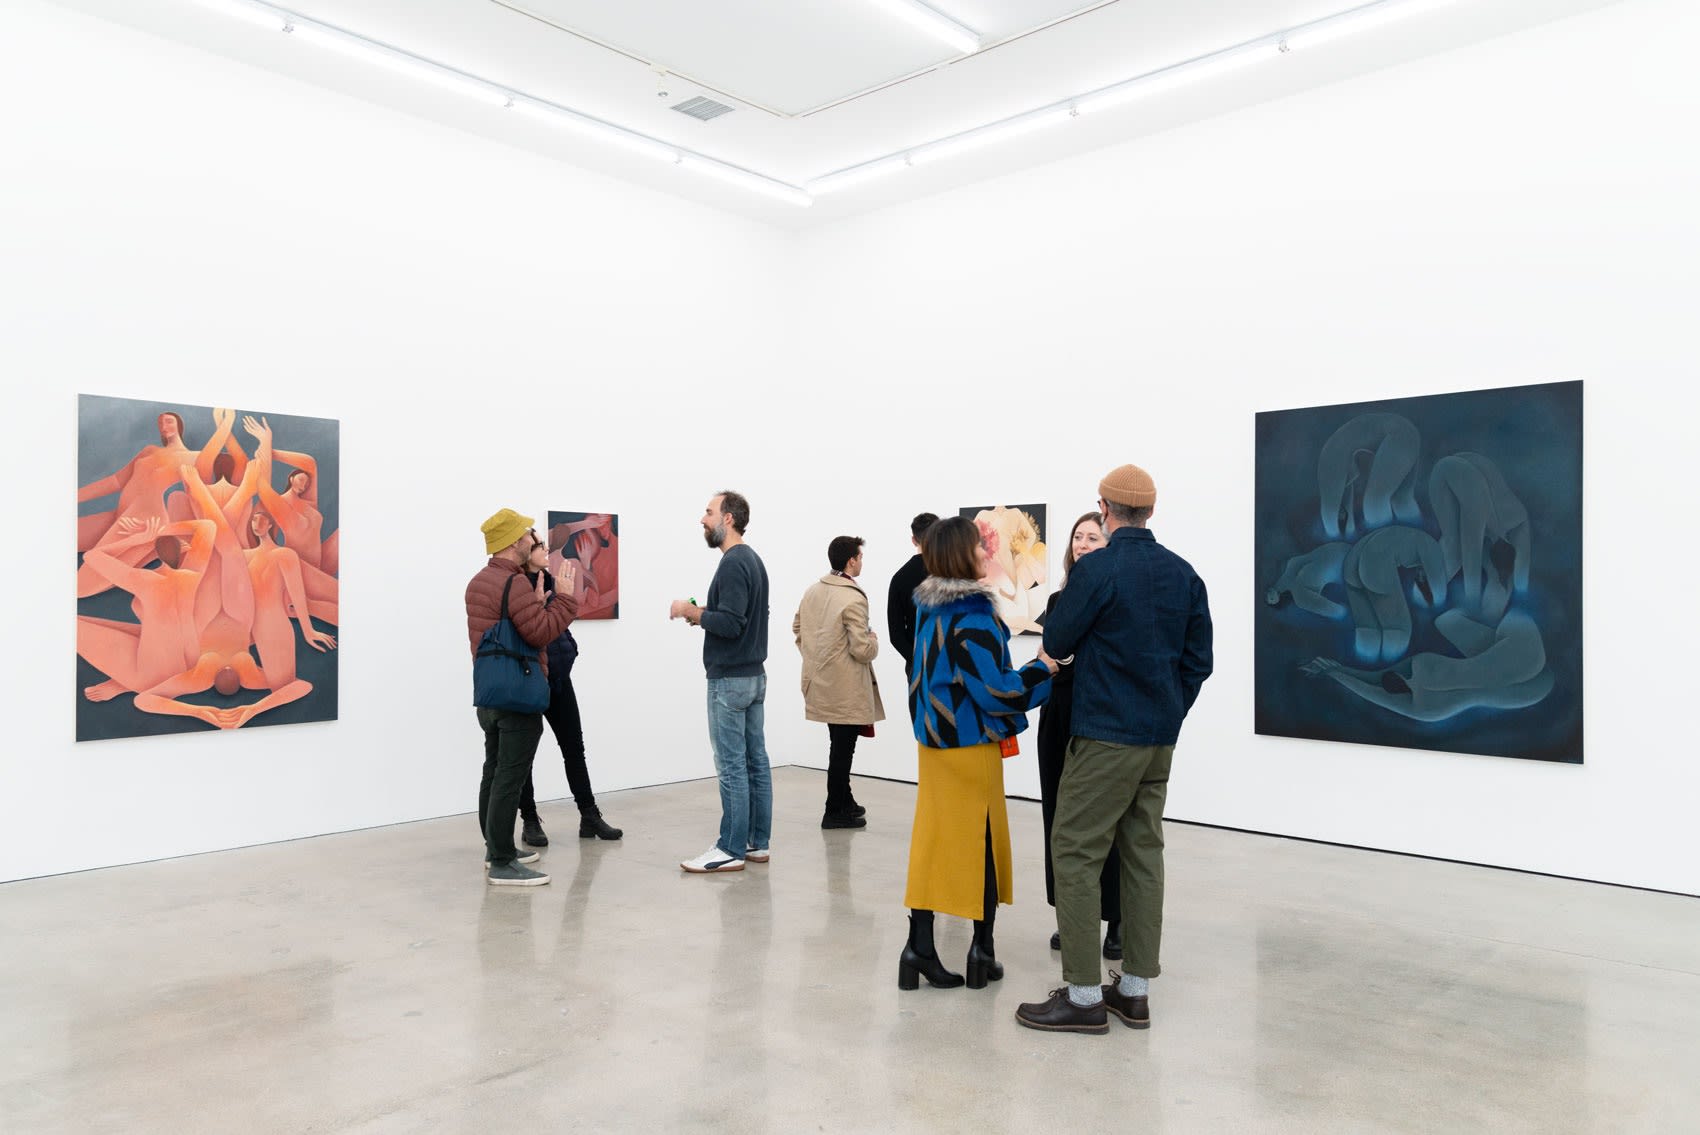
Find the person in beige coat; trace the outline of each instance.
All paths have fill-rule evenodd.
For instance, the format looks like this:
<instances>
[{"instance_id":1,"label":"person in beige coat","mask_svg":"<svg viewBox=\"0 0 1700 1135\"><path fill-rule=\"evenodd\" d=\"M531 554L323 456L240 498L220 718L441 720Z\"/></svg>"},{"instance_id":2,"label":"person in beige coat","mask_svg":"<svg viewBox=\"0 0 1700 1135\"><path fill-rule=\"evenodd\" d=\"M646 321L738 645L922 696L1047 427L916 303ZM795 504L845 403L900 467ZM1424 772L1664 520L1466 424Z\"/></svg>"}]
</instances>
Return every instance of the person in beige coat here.
<instances>
[{"instance_id":1,"label":"person in beige coat","mask_svg":"<svg viewBox=\"0 0 1700 1135\"><path fill-rule=\"evenodd\" d=\"M806 720L826 723L829 730L829 763L823 828L860 828L866 826L865 809L853 799L849 779L857 736L871 735L873 723L884 719L884 709L871 663L878 653L880 641L870 628L868 598L856 582L863 565L862 538L839 535L828 546L830 572L808 588L793 622L794 637L802 657L802 686Z\"/></svg>"}]
</instances>

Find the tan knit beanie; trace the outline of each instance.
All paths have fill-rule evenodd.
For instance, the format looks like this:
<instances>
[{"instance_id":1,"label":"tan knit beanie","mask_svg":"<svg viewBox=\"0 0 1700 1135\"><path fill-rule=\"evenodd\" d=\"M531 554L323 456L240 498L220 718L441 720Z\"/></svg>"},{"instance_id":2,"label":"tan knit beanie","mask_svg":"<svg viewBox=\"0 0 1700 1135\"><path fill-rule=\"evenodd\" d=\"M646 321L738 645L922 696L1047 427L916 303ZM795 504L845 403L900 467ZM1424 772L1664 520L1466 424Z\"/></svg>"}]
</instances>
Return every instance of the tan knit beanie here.
<instances>
[{"instance_id":1,"label":"tan knit beanie","mask_svg":"<svg viewBox=\"0 0 1700 1135\"><path fill-rule=\"evenodd\" d=\"M1104 500L1134 507L1154 507L1156 500L1156 491L1153 479L1144 469L1132 464L1125 464L1111 471L1100 482L1099 491Z\"/></svg>"}]
</instances>

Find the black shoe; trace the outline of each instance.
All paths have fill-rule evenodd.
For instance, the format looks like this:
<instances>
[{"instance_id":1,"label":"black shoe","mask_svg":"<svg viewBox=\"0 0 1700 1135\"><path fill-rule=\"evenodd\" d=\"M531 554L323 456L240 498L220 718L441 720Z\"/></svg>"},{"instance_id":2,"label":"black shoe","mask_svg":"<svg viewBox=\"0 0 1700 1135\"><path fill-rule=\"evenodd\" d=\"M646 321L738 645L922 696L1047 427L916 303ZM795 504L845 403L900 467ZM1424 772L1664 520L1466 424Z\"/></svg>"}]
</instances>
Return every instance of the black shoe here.
<instances>
[{"instance_id":1,"label":"black shoe","mask_svg":"<svg viewBox=\"0 0 1700 1135\"><path fill-rule=\"evenodd\" d=\"M597 838L610 841L620 840L624 832L607 824L598 811L581 814L581 821L578 834L581 839Z\"/></svg>"},{"instance_id":2,"label":"black shoe","mask_svg":"<svg viewBox=\"0 0 1700 1135\"><path fill-rule=\"evenodd\" d=\"M826 812L820 825L824 829L858 829L866 827L867 822L864 817L850 812Z\"/></svg>"},{"instance_id":3,"label":"black shoe","mask_svg":"<svg viewBox=\"0 0 1700 1135\"><path fill-rule=\"evenodd\" d=\"M1107 1011L1117 1017L1129 1028L1141 1029L1150 1028L1148 995L1124 996L1119 992L1121 976L1116 970L1110 970L1110 984L1102 987L1104 1002Z\"/></svg>"},{"instance_id":4,"label":"black shoe","mask_svg":"<svg viewBox=\"0 0 1700 1135\"><path fill-rule=\"evenodd\" d=\"M1124 957L1120 933L1121 925L1119 921L1111 921L1108 926L1102 948L1102 956L1109 960L1120 960Z\"/></svg>"},{"instance_id":5,"label":"black shoe","mask_svg":"<svg viewBox=\"0 0 1700 1135\"><path fill-rule=\"evenodd\" d=\"M851 815L859 817L866 815L866 808L858 803L852 798L848 806L844 811Z\"/></svg>"},{"instance_id":6,"label":"black shoe","mask_svg":"<svg viewBox=\"0 0 1700 1135\"><path fill-rule=\"evenodd\" d=\"M930 985L939 988L954 988L962 985L964 980L962 975L946 970L937 955L933 940L933 920L931 911L911 912L909 937L900 956L898 987L906 991L918 989L920 977L925 977Z\"/></svg>"},{"instance_id":7,"label":"black shoe","mask_svg":"<svg viewBox=\"0 0 1700 1135\"><path fill-rule=\"evenodd\" d=\"M1060 932L1053 932L1050 938L1050 949L1054 951L1060 951L1061 947L1060 936Z\"/></svg>"},{"instance_id":8,"label":"black shoe","mask_svg":"<svg viewBox=\"0 0 1700 1135\"><path fill-rule=\"evenodd\" d=\"M1069 998L1068 987L1054 989L1046 1002L1020 1004L1015 1015L1018 1023L1029 1028L1047 1031L1061 1031L1104 1035L1108 1030L1106 1010L1104 1001L1091 1006L1077 1006Z\"/></svg>"},{"instance_id":9,"label":"black shoe","mask_svg":"<svg viewBox=\"0 0 1700 1135\"><path fill-rule=\"evenodd\" d=\"M1004 975L1004 968L994 957L990 942L983 943L978 936L970 945L966 961L966 986L971 989L984 989L988 982L1001 980Z\"/></svg>"},{"instance_id":10,"label":"black shoe","mask_svg":"<svg viewBox=\"0 0 1700 1135\"><path fill-rule=\"evenodd\" d=\"M539 817L532 817L524 820L523 825L522 842L529 846L537 848L547 847L549 843L548 837L541 826Z\"/></svg>"}]
</instances>

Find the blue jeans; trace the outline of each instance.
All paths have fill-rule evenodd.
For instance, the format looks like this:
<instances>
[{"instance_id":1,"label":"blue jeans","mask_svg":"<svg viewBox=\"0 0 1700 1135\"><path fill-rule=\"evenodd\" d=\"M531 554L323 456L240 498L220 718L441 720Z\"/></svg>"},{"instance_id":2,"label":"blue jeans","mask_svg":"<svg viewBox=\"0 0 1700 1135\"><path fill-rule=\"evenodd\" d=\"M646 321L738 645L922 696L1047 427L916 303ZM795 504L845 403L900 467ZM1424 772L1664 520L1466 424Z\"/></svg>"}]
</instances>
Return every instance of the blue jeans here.
<instances>
[{"instance_id":1,"label":"blue jeans","mask_svg":"<svg viewBox=\"0 0 1700 1135\"><path fill-rule=\"evenodd\" d=\"M707 682L707 713L722 805L722 818L717 847L741 859L748 848L767 849L770 843L772 815L772 788L770 767L764 736L766 676L710 678Z\"/></svg>"}]
</instances>

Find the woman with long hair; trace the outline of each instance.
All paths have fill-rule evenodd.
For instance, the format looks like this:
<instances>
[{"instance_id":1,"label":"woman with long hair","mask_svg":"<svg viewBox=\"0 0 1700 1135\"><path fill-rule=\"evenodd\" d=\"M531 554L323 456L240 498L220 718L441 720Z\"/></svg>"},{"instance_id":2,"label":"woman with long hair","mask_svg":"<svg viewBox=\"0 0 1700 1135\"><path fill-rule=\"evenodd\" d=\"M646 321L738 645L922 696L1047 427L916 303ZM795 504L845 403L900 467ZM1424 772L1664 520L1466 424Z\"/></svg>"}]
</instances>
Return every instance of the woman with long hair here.
<instances>
[{"instance_id":1,"label":"woman with long hair","mask_svg":"<svg viewBox=\"0 0 1700 1135\"><path fill-rule=\"evenodd\" d=\"M1071 733L1070 725L1073 703L1073 662L1060 662L1049 701L1043 706L1037 730L1037 755L1045 842L1044 861L1047 903L1056 907L1051 845L1051 835L1061 778ZM1120 861L1112 845L1100 877L1100 915L1108 924L1102 952L1105 959L1121 959L1119 883ZM1068 573L1079 558L1107 544L1101 515L1091 511L1075 521L1063 561L1063 577L1058 591L1048 598L1046 612L1047 620L1067 582ZM1060 950L1060 933L1053 933L1049 942L1052 950Z\"/></svg>"},{"instance_id":2,"label":"woman with long hair","mask_svg":"<svg viewBox=\"0 0 1700 1135\"><path fill-rule=\"evenodd\" d=\"M935 523L922 537L922 557L929 576L914 592L917 610L913 675L908 693L918 746L918 790L904 903L911 909L909 937L900 959L899 988L916 989L922 976L936 988L963 985L964 977L943 967L934 944L935 911L974 920L974 932L966 963L968 987L981 988L1004 973L993 952L993 923L998 902L1012 902L1011 857L1002 768L1004 750L1027 725L1026 713L1048 697L1055 664L1039 659L1017 669L1011 667L1007 627L997 615L993 597L982 582L987 562L976 525L958 516Z\"/></svg>"}]
</instances>

